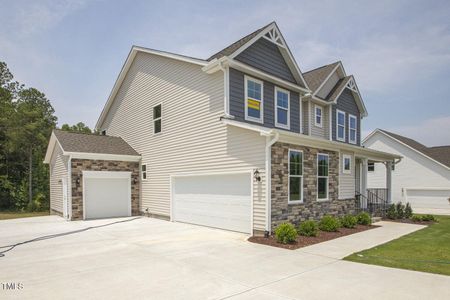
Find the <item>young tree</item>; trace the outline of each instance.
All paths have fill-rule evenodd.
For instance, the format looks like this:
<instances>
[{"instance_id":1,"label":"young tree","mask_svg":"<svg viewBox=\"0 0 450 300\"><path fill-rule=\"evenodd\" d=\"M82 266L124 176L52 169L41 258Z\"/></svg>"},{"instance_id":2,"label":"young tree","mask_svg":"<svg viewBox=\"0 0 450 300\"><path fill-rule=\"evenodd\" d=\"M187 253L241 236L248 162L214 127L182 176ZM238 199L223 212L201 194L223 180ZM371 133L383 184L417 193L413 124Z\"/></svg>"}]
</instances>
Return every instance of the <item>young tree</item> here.
<instances>
[{"instance_id":1,"label":"young tree","mask_svg":"<svg viewBox=\"0 0 450 300\"><path fill-rule=\"evenodd\" d=\"M67 124L63 124L61 128L61 130L72 132L83 133L92 133L92 130L82 122L78 122L77 124L71 126Z\"/></svg>"}]
</instances>

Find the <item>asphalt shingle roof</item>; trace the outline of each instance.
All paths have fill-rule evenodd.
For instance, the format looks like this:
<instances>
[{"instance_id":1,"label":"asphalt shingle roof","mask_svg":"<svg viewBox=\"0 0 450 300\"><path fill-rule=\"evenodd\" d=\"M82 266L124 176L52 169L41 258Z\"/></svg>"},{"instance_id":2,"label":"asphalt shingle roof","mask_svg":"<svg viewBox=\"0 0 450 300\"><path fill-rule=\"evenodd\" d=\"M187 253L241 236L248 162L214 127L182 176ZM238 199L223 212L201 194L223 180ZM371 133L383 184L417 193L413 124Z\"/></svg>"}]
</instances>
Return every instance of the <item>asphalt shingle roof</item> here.
<instances>
[{"instance_id":1,"label":"asphalt shingle roof","mask_svg":"<svg viewBox=\"0 0 450 300\"><path fill-rule=\"evenodd\" d=\"M379 130L383 132L398 140L416 150L449 167L450 167L450 146L444 146L428 147L410 138L406 137L381 129Z\"/></svg>"},{"instance_id":2,"label":"asphalt shingle roof","mask_svg":"<svg viewBox=\"0 0 450 300\"><path fill-rule=\"evenodd\" d=\"M94 153L106 154L125 155L138 156L139 154L121 138L117 137L102 135L76 133L55 129L54 133L64 151L69 152Z\"/></svg>"},{"instance_id":3,"label":"asphalt shingle roof","mask_svg":"<svg viewBox=\"0 0 450 300\"><path fill-rule=\"evenodd\" d=\"M322 83L332 71L340 62L339 61L337 62L320 67L303 73L303 76L309 87L313 93L316 92Z\"/></svg>"}]
</instances>

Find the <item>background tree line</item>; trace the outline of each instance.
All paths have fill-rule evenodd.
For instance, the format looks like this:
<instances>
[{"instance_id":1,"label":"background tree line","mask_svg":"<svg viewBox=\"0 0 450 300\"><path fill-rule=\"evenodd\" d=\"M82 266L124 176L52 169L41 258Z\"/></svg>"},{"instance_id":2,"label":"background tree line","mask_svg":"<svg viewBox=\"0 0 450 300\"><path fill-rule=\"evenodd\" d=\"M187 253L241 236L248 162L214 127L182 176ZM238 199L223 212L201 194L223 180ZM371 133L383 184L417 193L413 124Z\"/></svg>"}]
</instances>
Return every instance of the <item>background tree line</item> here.
<instances>
[{"instance_id":1,"label":"background tree line","mask_svg":"<svg viewBox=\"0 0 450 300\"><path fill-rule=\"evenodd\" d=\"M5 63L0 61L0 210L27 210L32 211L49 209L49 166L43 163L50 135L57 124L57 120L54 109L45 94L34 88L28 88L16 81ZM60 128L63 130L85 133L91 133L91 129L81 122L72 126L65 124Z\"/></svg>"}]
</instances>

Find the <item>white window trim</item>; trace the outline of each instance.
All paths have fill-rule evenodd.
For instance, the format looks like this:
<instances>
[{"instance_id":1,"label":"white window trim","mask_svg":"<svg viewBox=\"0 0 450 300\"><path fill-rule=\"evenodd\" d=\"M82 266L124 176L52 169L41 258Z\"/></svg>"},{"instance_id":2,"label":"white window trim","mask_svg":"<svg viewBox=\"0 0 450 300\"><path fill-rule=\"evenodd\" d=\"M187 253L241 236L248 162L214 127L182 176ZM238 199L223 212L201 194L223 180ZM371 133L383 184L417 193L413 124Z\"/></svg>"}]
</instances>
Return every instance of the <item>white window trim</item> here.
<instances>
[{"instance_id":1,"label":"white window trim","mask_svg":"<svg viewBox=\"0 0 450 300\"><path fill-rule=\"evenodd\" d=\"M140 172L141 176L140 176L142 181L146 181L148 178L148 169L147 164L141 164L140 168ZM143 177L144 171L142 169L143 166L145 166L146 172L145 170L146 178Z\"/></svg>"},{"instance_id":2,"label":"white window trim","mask_svg":"<svg viewBox=\"0 0 450 300\"><path fill-rule=\"evenodd\" d=\"M358 127L357 123L357 119L355 115L353 115L349 114L348 119L348 131L349 143L354 144L358 143L357 142L357 127ZM355 120L355 129L354 127L355 133L355 140L352 140L351 137L351 130L353 130L350 126L351 123L350 120L353 119Z\"/></svg>"},{"instance_id":3,"label":"white window trim","mask_svg":"<svg viewBox=\"0 0 450 300\"><path fill-rule=\"evenodd\" d=\"M264 122L264 86L263 81L254 78L247 75L244 75L244 79L245 97L244 101L245 103L245 120L253 122L255 122L263 124ZM248 80L254 81L255 82L261 84L261 100L255 99L251 97L248 96L248 83L247 85ZM248 106L247 99L250 99L249 98L253 100L261 102L260 103L260 119L249 116L248 115Z\"/></svg>"},{"instance_id":4,"label":"white window trim","mask_svg":"<svg viewBox=\"0 0 450 300\"><path fill-rule=\"evenodd\" d=\"M323 107L319 106L320 105L315 105L314 108L314 124L317 128L318 127L322 128L323 126ZM318 123L317 122L317 109L320 109L321 114L320 115L320 121L322 122Z\"/></svg>"},{"instance_id":5,"label":"white window trim","mask_svg":"<svg viewBox=\"0 0 450 300\"><path fill-rule=\"evenodd\" d=\"M323 201L329 201L329 166L330 164L329 159L330 159L328 154L324 153L318 153L317 156L316 160L317 178L316 183L317 187L316 189L317 195L316 197L318 202ZM318 175L319 167L319 163L318 165L320 155L327 156L328 158L328 176L320 176ZM318 185L319 178L325 178L327 179L326 190L327 197L325 198L319 198L319 191L318 193L319 183Z\"/></svg>"},{"instance_id":6,"label":"white window trim","mask_svg":"<svg viewBox=\"0 0 450 300\"><path fill-rule=\"evenodd\" d=\"M352 164L352 156L347 154L343 154L342 159L342 173L345 174L351 174L352 166L353 162ZM348 159L350 160L350 168L349 170L345 170L345 160Z\"/></svg>"},{"instance_id":7,"label":"white window trim","mask_svg":"<svg viewBox=\"0 0 450 300\"><path fill-rule=\"evenodd\" d=\"M290 149L288 151L288 204L293 204L304 203L303 199L304 194L303 187L303 182L304 162L304 154L302 150ZM301 153L302 157L302 170L301 175L291 175L290 172L290 156L291 152L297 152ZM300 194L301 199L299 200L290 200L290 177L293 177L300 178L301 196Z\"/></svg>"},{"instance_id":8,"label":"white window trim","mask_svg":"<svg viewBox=\"0 0 450 300\"><path fill-rule=\"evenodd\" d=\"M346 134L345 127L346 125L346 121L345 112L340 110L336 110L336 140L345 142ZM344 126L343 135L344 135L343 138L340 138L338 132L339 134L339 121L338 123L339 118L338 118L340 113L344 114L344 123L343 128Z\"/></svg>"},{"instance_id":9,"label":"white window trim","mask_svg":"<svg viewBox=\"0 0 450 300\"><path fill-rule=\"evenodd\" d=\"M153 135L158 135L162 133L163 131L163 127L162 116L163 114L162 103L158 103L152 107L152 111L153 127ZM154 108L158 106L161 106L161 116L158 118L153 118L154 116ZM159 120L161 120L161 128L160 132L155 133L155 122Z\"/></svg>"},{"instance_id":10,"label":"white window trim","mask_svg":"<svg viewBox=\"0 0 450 300\"><path fill-rule=\"evenodd\" d=\"M275 127L286 129L290 129L290 92L287 90L280 88L276 86L275 89L274 95L275 103ZM288 98L287 118L287 124L283 124L278 122L278 114L277 112L278 108L285 110L286 110L284 107L278 106L277 96L277 92L279 91L287 94Z\"/></svg>"},{"instance_id":11,"label":"white window trim","mask_svg":"<svg viewBox=\"0 0 450 300\"><path fill-rule=\"evenodd\" d=\"M372 163L368 162L367 165L367 172L370 172L371 173L375 171L375 163ZM369 165L372 164L373 164L373 168L374 166L373 170L369 170Z\"/></svg>"}]
</instances>

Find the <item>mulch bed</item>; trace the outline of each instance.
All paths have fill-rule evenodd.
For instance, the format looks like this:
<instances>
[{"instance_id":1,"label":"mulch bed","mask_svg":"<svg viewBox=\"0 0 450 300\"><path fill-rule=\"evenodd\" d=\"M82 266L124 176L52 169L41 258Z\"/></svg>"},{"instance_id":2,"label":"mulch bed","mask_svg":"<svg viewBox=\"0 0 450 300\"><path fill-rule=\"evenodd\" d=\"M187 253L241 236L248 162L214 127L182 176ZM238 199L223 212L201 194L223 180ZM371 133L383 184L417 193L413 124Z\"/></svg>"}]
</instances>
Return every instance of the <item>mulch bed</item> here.
<instances>
[{"instance_id":1,"label":"mulch bed","mask_svg":"<svg viewBox=\"0 0 450 300\"><path fill-rule=\"evenodd\" d=\"M382 221L394 222L401 223L409 224L424 225L428 225L436 223L435 221L413 221L410 219L394 219L382 218Z\"/></svg>"},{"instance_id":2,"label":"mulch bed","mask_svg":"<svg viewBox=\"0 0 450 300\"><path fill-rule=\"evenodd\" d=\"M371 225L367 226L363 225L357 225L354 229L346 228L340 228L338 232L331 232L319 231L317 236L315 237L298 236L297 241L291 244L286 244L278 243L273 235L267 238L263 237L258 237L254 236L249 238L248 241L255 243L271 246L287 249L293 250L304 247L319 243L341 237L364 231L380 227L381 226Z\"/></svg>"}]
</instances>

